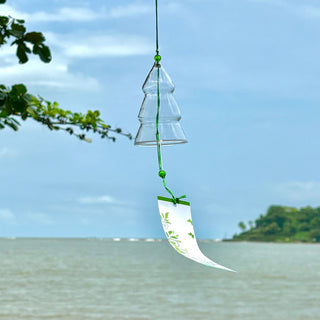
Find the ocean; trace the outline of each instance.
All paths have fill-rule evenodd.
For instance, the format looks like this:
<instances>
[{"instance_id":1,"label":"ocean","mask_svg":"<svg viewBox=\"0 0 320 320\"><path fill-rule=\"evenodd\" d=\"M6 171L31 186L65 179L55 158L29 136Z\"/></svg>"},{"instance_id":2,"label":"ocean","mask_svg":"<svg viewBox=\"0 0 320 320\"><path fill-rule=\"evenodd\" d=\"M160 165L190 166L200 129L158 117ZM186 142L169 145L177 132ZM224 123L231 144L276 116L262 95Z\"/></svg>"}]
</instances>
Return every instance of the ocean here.
<instances>
[{"instance_id":1,"label":"ocean","mask_svg":"<svg viewBox=\"0 0 320 320\"><path fill-rule=\"evenodd\" d=\"M97 239L0 239L0 320L47 320L134 319L138 320L147 319L202 320L206 319L223 320L271 320L320 320L320 245L310 244L236 243L228 242L200 241L199 246L208 257L225 266L234 269L238 273L232 273L203 266L191 261L176 253L165 240L160 241Z\"/></svg>"}]
</instances>

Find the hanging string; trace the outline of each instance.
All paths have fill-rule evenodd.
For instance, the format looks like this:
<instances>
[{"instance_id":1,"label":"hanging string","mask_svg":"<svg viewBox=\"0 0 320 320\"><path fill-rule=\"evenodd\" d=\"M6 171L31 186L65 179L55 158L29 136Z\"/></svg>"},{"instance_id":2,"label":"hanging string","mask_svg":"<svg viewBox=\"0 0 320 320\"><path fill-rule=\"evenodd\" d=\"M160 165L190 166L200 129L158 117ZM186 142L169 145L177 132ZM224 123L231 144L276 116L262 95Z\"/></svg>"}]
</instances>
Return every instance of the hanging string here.
<instances>
[{"instance_id":1,"label":"hanging string","mask_svg":"<svg viewBox=\"0 0 320 320\"><path fill-rule=\"evenodd\" d=\"M156 132L157 148L158 160L159 168L159 172L158 174L161 179L162 177L163 185L166 190L171 196L174 204L178 203L180 199L185 198L187 197L184 195L178 198L176 198L171 190L167 187L165 179L166 175L166 173L163 169L162 163L161 142L159 131L159 126L160 104L160 69L161 65L160 64L161 56L159 55L158 32L158 2L159 1L155 0L156 14L156 54L154 58L157 69L157 103L156 126Z\"/></svg>"},{"instance_id":2,"label":"hanging string","mask_svg":"<svg viewBox=\"0 0 320 320\"><path fill-rule=\"evenodd\" d=\"M155 4L156 16L156 55L159 55L159 51L158 36L158 2L159 1L155 0Z\"/></svg>"}]
</instances>

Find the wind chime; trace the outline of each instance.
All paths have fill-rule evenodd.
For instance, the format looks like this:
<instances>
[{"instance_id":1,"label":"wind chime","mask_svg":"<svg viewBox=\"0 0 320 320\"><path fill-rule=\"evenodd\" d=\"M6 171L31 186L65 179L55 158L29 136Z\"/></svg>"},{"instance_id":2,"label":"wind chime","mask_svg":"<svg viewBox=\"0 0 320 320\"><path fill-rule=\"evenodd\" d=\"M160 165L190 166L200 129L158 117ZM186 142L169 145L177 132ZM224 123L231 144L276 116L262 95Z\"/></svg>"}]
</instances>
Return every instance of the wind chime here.
<instances>
[{"instance_id":1,"label":"wind chime","mask_svg":"<svg viewBox=\"0 0 320 320\"><path fill-rule=\"evenodd\" d=\"M194 232L193 224L191 215L190 202L180 200L187 196L176 197L166 184L166 173L163 168L162 154L161 149L162 145L170 145L186 143L187 139L179 122L181 118L180 110L173 96L174 89L174 85L171 79L160 63L161 57L159 53L158 32L158 1L155 0L156 18L156 54L154 57L154 64L143 85L142 89L145 95L138 117L140 122L140 126L135 139L135 145L146 146L156 146L158 159L159 170L158 174L162 181L164 187L171 197L170 198L158 196L158 204L160 216L164 231L169 242L175 250L186 257L204 265L225 270L233 271L218 264L207 258L199 249Z\"/></svg>"}]
</instances>

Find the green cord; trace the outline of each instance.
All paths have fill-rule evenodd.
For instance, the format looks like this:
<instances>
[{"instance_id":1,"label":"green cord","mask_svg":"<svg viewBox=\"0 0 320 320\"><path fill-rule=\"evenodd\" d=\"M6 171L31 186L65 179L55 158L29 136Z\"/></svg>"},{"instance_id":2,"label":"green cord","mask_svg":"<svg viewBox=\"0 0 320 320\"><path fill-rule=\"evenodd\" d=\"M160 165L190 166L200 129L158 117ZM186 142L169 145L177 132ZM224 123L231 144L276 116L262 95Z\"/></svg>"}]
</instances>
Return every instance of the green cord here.
<instances>
[{"instance_id":1,"label":"green cord","mask_svg":"<svg viewBox=\"0 0 320 320\"><path fill-rule=\"evenodd\" d=\"M159 127L159 123L160 103L160 97L159 78L159 71L160 73L159 67L161 66L157 66L157 106L156 125L156 130L157 150L158 155L159 171L159 176L163 181L163 185L168 192L172 197L175 205L177 203L176 199L174 195L171 190L167 187L165 180L166 173L163 169L162 164L161 143L160 140Z\"/></svg>"},{"instance_id":2,"label":"green cord","mask_svg":"<svg viewBox=\"0 0 320 320\"><path fill-rule=\"evenodd\" d=\"M160 64L159 63L161 59L161 56L159 54L159 49L158 32L158 2L159 1L155 0L155 6L156 12L155 10L156 18L156 54L154 58L154 59L156 63L156 64Z\"/></svg>"},{"instance_id":3,"label":"green cord","mask_svg":"<svg viewBox=\"0 0 320 320\"><path fill-rule=\"evenodd\" d=\"M156 17L156 54L159 55L159 51L158 36L158 2L159 1L155 0Z\"/></svg>"},{"instance_id":4,"label":"green cord","mask_svg":"<svg viewBox=\"0 0 320 320\"><path fill-rule=\"evenodd\" d=\"M155 0L156 12L156 54L154 58L156 67L157 67L157 104L156 125L156 132L157 148L158 160L159 168L159 172L158 174L161 179L162 177L163 185L166 190L171 196L174 204L178 203L180 199L185 198L187 197L184 195L178 198L175 197L173 193L167 186L165 181L166 173L163 169L162 164L161 144L160 140L159 127L160 102L160 86L159 82L160 74L160 64L161 56L159 55L158 34L158 2L159 1Z\"/></svg>"}]
</instances>

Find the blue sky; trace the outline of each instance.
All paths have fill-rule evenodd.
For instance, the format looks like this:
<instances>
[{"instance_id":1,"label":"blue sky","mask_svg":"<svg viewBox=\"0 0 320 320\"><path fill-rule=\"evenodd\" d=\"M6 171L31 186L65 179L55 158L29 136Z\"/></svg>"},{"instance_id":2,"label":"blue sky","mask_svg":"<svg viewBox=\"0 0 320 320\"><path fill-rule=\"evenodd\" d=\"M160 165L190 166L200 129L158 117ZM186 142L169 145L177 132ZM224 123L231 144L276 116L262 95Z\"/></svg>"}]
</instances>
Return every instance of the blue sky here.
<instances>
[{"instance_id":1,"label":"blue sky","mask_svg":"<svg viewBox=\"0 0 320 320\"><path fill-rule=\"evenodd\" d=\"M188 138L189 144L164 148L164 160L168 184L177 195L186 194L191 204L196 234L200 238L219 238L233 235L238 229L238 221L254 220L272 204L293 206L320 205L320 175L319 170L320 148L320 45L318 31L320 27L320 6L317 1L271 0L189 0L179 1L159 0L161 62L175 83L176 89L174 94L182 114L182 125ZM32 236L163 237L156 201L157 194L166 196L157 173L156 151L152 148L134 147L133 142L121 137L114 143L93 136L93 143L88 144L62 133L52 133L32 122L25 122L17 134L8 130L0 132L0 236ZM137 116L143 97L141 86L153 63L154 47L154 2L145 0L135 1L75 1L71 0L41 1L8 0L6 6L0 6L0 14L9 13L13 16L26 19L28 30L43 31L52 50L53 60L49 65L41 63L35 56L27 65L19 65L12 48L4 47L0 49L0 65L1 83L8 85L24 82L31 92L59 102L61 106L74 110L99 109L107 123L135 134L139 125Z\"/></svg>"}]
</instances>

